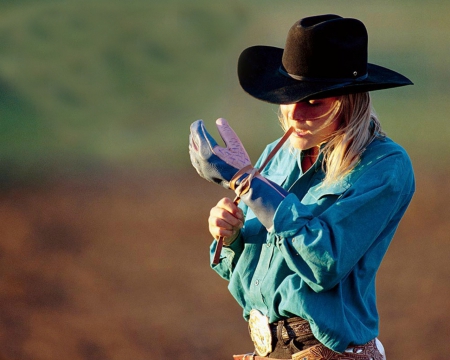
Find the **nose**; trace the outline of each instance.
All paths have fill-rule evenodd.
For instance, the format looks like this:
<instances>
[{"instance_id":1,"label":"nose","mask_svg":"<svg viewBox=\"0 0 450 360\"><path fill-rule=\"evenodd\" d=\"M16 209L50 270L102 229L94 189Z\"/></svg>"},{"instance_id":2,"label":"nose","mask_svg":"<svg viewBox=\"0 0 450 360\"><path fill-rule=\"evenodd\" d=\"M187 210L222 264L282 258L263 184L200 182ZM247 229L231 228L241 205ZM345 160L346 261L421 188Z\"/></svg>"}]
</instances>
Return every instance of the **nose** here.
<instances>
[{"instance_id":1,"label":"nose","mask_svg":"<svg viewBox=\"0 0 450 360\"><path fill-rule=\"evenodd\" d=\"M288 114L288 119L294 120L297 121L302 121L303 119L302 103L295 103L293 104L287 105L289 106L287 116Z\"/></svg>"}]
</instances>

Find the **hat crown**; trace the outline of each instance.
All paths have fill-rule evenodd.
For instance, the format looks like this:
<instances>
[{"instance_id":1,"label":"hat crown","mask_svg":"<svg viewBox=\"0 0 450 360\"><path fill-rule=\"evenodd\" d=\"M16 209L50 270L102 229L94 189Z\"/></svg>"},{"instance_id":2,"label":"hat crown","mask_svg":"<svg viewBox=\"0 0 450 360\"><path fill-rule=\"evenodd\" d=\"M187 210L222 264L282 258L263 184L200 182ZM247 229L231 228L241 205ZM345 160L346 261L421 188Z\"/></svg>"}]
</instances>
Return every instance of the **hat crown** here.
<instances>
[{"instance_id":1,"label":"hat crown","mask_svg":"<svg viewBox=\"0 0 450 360\"><path fill-rule=\"evenodd\" d=\"M315 80L320 79L328 80L335 79L353 79L366 75L368 59L367 53L368 41L367 31L363 23L356 19L342 17L330 14L304 18L295 23L289 31L282 57L283 70L289 74L306 80L310 78Z\"/></svg>"},{"instance_id":2,"label":"hat crown","mask_svg":"<svg viewBox=\"0 0 450 360\"><path fill-rule=\"evenodd\" d=\"M289 31L284 49L276 47L259 45L247 48L241 53L238 63L238 75L240 84L244 90L255 98L275 104L290 104L311 99L316 99L386 89L413 84L410 80L397 72L375 64L368 63L367 54L368 37L366 28L361 21L332 14L328 14L304 18L296 22Z\"/></svg>"}]
</instances>

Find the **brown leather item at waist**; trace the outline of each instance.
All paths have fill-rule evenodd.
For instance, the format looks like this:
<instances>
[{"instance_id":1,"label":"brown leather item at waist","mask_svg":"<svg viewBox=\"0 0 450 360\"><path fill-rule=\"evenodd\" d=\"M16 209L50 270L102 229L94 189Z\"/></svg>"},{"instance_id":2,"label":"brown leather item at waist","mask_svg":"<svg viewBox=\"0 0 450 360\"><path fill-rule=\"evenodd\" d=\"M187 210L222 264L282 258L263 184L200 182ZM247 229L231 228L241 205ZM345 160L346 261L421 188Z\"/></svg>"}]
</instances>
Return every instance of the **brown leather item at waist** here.
<instances>
[{"instance_id":1,"label":"brown leather item at waist","mask_svg":"<svg viewBox=\"0 0 450 360\"><path fill-rule=\"evenodd\" d=\"M339 353L335 352L321 344L313 346L307 349L292 355L292 360L320 360L324 359L331 360L383 360L384 358L378 349L376 345L376 340L374 339L363 345L353 346L351 349L351 351L347 350L343 353Z\"/></svg>"},{"instance_id":2,"label":"brown leather item at waist","mask_svg":"<svg viewBox=\"0 0 450 360\"><path fill-rule=\"evenodd\" d=\"M236 360L268 360L266 359L273 360L283 360L281 359L277 359L265 357L258 356L258 355L249 354L246 354L242 355L233 355L233 359Z\"/></svg>"},{"instance_id":3,"label":"brown leather item at waist","mask_svg":"<svg viewBox=\"0 0 450 360\"><path fill-rule=\"evenodd\" d=\"M337 353L321 344L315 345L305 350L299 352L292 355L292 360L321 360L325 359L330 360L383 360L383 356L377 348L375 339L363 345L354 346L351 352ZM244 355L234 355L233 360L281 360L249 354Z\"/></svg>"},{"instance_id":4,"label":"brown leather item at waist","mask_svg":"<svg viewBox=\"0 0 450 360\"><path fill-rule=\"evenodd\" d=\"M278 333L280 327L281 329L281 338L285 341L296 338L295 339L300 342L315 339L313 335L308 321L300 317L295 317L273 323L270 324L270 328L272 333L273 338L278 338Z\"/></svg>"}]
</instances>

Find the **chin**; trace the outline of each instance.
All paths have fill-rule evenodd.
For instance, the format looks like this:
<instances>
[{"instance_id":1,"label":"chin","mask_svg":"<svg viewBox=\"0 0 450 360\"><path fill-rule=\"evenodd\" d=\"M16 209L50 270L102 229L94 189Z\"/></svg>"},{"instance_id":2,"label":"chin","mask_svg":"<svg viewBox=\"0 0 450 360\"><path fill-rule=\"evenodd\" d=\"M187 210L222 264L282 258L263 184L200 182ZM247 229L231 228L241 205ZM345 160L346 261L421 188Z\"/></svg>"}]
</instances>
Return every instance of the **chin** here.
<instances>
[{"instance_id":1,"label":"chin","mask_svg":"<svg viewBox=\"0 0 450 360\"><path fill-rule=\"evenodd\" d=\"M306 150L314 146L315 145L312 145L307 142L297 139L291 139L291 144L295 149L302 150Z\"/></svg>"}]
</instances>

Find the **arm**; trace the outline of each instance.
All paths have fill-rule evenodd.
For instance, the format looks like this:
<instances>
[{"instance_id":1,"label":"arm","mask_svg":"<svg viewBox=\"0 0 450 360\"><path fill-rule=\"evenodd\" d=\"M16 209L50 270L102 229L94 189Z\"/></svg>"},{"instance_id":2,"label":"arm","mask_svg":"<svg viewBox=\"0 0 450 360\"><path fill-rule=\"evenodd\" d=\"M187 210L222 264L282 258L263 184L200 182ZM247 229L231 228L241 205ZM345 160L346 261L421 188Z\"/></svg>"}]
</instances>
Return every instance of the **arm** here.
<instances>
[{"instance_id":1,"label":"arm","mask_svg":"<svg viewBox=\"0 0 450 360\"><path fill-rule=\"evenodd\" d=\"M235 240L228 246L223 246L221 252L221 256L219 264L213 264L213 258L214 258L217 245L217 241L215 239L212 243L210 247L210 260L211 268L215 270L222 278L229 281L237 263L237 262L241 255L244 248L244 240L241 233L239 232Z\"/></svg>"},{"instance_id":2,"label":"arm","mask_svg":"<svg viewBox=\"0 0 450 360\"><path fill-rule=\"evenodd\" d=\"M379 252L381 258L384 254L400 220L411 198L414 187L413 173L409 163L402 155L398 154L384 158L369 166L353 184L337 201L319 216L314 217L295 195L291 194L278 206L274 219L274 227L271 233L288 266L296 273L316 292L325 291L333 287L349 274L370 248ZM377 269L360 269L364 271Z\"/></svg>"},{"instance_id":3,"label":"arm","mask_svg":"<svg viewBox=\"0 0 450 360\"><path fill-rule=\"evenodd\" d=\"M249 158L240 140L228 124L225 119L218 119L216 123L220 134L225 143L226 147L220 147L206 130L202 121L198 120L192 124L189 140L189 150L191 161L200 176L209 181L217 183L229 189L233 187L238 197L242 197L245 203L251 207L258 217L267 227L271 227L274 212L276 207L287 194L282 188L259 175L256 170L252 168ZM221 210L220 219L217 218L219 209L215 209L214 222L212 235L221 242L223 236L234 239L235 231L227 225L234 225L226 221L226 217L233 221L228 208L228 215ZM269 160L289 137L293 129L289 129L261 166L261 170Z\"/></svg>"},{"instance_id":4,"label":"arm","mask_svg":"<svg viewBox=\"0 0 450 360\"><path fill-rule=\"evenodd\" d=\"M245 168L251 168L251 163L248 155L238 137L231 128L225 119L220 118L216 122L220 134L225 143L226 147L220 147L217 143L207 131L202 121L198 120L191 125L189 141L189 151L192 164L200 176L207 180L221 185L230 190L230 182L233 182L235 175L238 174L236 184L235 192L254 212L266 228L270 229L273 224L273 217L275 210L282 200L286 197L288 193L278 185L266 179L256 172L256 177L247 176L252 170L245 172ZM245 180L249 180L246 184L245 190L239 186ZM283 137L285 141L289 137L290 131ZM239 173L240 169L244 171L239 179Z\"/></svg>"}]
</instances>

